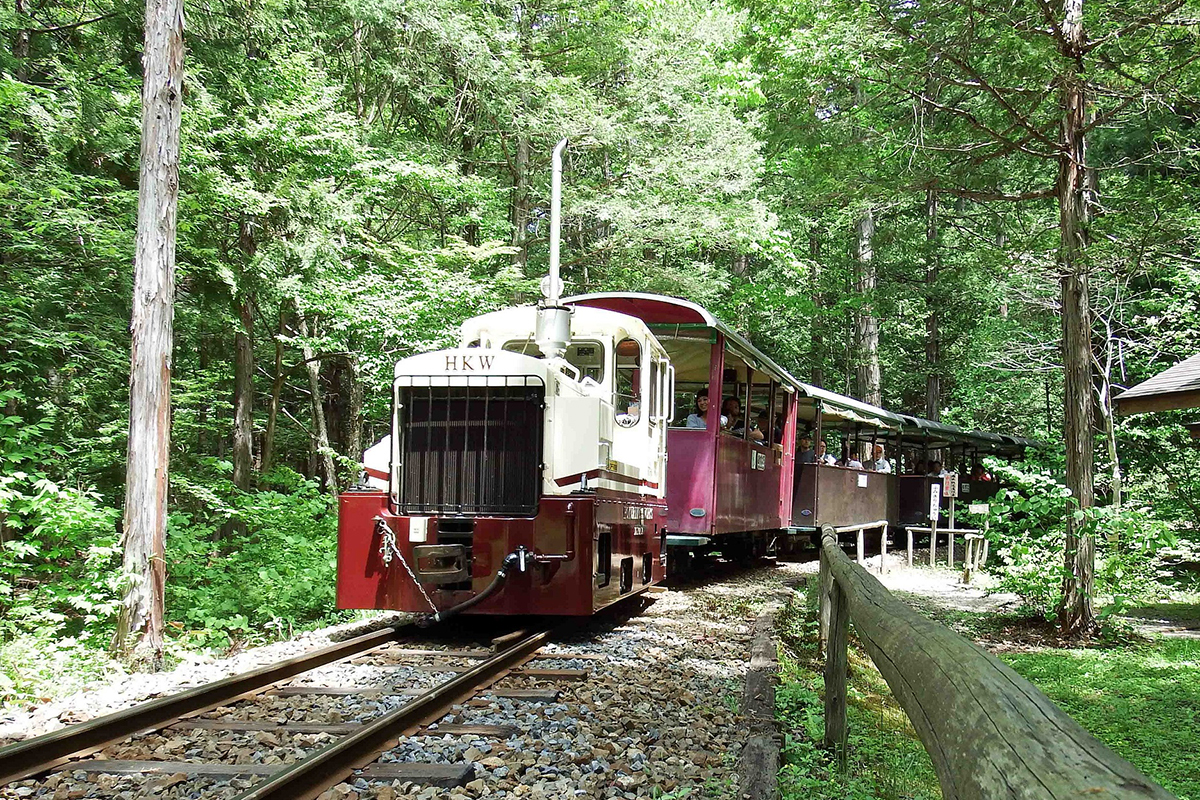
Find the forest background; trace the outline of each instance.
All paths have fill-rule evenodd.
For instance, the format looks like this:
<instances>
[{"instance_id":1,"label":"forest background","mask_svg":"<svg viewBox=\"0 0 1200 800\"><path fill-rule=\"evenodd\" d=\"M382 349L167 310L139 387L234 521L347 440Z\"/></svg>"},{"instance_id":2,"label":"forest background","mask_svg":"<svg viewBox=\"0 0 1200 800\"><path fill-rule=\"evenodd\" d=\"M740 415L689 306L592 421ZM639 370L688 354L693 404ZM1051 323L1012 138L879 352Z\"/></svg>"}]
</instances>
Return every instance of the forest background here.
<instances>
[{"instance_id":1,"label":"forest background","mask_svg":"<svg viewBox=\"0 0 1200 800\"><path fill-rule=\"evenodd\" d=\"M1005 524L1004 576L1036 612L1054 613L1070 511L1062 485L1065 394L1061 353L1064 219L1054 193L1062 174L1062 97L1073 85L1087 88L1085 186L1070 268L1090 281L1093 424L1100 506L1121 511L1100 515L1100 591L1107 604L1164 590L1161 548L1195 540L1200 517L1200 459L1174 413L1122 420L1110 412L1113 386L1130 385L1198 351L1200 258L1196 251L1200 3L1090 2L1083 14L1087 44L1073 49L1045 0L1000 3L699 0L497 3L456 0L269 1L188 4L180 183L167 596L172 648L227 646L275 637L333 614L334 491L354 479L360 451L387 432L389 371L397 358L450 343L463 317L535 298L546 255L550 149L568 136L563 271L570 292L615 289L672 293L705 304L801 378L899 410L970 427L1041 437L1055 447L1006 475L1021 491ZM106 1L17 0L0 10L0 370L0 696L21 700L105 668L121 588L118 549L128 423L129 329L139 153L142 20L139 7Z\"/></svg>"}]
</instances>

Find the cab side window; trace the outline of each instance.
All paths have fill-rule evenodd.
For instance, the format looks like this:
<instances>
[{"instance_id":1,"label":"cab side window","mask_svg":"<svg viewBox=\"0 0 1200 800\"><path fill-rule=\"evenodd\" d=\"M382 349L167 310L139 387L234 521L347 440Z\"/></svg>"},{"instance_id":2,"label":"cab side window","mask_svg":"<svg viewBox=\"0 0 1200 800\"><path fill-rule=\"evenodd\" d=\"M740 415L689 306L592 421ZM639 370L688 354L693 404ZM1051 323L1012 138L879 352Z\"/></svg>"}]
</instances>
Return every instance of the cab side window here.
<instances>
[{"instance_id":1,"label":"cab side window","mask_svg":"<svg viewBox=\"0 0 1200 800\"><path fill-rule=\"evenodd\" d=\"M616 369L615 376L614 410L617 423L624 427L631 427L637 423L641 416L641 346L636 339L626 338L618 343L615 350Z\"/></svg>"}]
</instances>

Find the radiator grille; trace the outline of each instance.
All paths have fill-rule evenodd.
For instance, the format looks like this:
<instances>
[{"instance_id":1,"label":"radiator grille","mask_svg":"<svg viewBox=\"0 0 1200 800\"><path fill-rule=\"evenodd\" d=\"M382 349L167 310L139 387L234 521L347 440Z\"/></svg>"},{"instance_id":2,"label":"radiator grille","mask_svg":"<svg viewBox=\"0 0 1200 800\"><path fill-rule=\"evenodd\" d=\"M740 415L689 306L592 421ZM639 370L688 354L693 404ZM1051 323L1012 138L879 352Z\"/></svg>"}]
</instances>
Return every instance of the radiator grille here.
<instances>
[{"instance_id":1,"label":"radiator grille","mask_svg":"<svg viewBox=\"0 0 1200 800\"><path fill-rule=\"evenodd\" d=\"M397 386L398 457L395 499L398 514L534 516L537 512L540 488L545 386L537 377L507 377L505 385L445 386Z\"/></svg>"}]
</instances>

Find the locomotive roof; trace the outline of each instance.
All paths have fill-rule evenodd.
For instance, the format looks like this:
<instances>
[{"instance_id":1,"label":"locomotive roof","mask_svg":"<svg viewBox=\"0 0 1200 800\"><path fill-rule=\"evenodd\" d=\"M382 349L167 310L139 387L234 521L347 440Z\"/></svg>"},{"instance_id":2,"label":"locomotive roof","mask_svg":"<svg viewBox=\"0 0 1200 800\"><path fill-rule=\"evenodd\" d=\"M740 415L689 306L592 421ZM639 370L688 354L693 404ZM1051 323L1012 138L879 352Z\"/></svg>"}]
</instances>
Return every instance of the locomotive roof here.
<instances>
[{"instance_id":1,"label":"locomotive roof","mask_svg":"<svg viewBox=\"0 0 1200 800\"><path fill-rule=\"evenodd\" d=\"M630 333L638 335L648 335L657 342L657 338L642 318L615 310L584 307L584 316L579 320L582 325L596 325L602 327L612 327L614 323ZM469 318L462 323L462 331L486 329L498 323L505 323L511 320L522 319L537 313L537 305L523 305L488 312ZM591 316L596 311L606 312L603 316L599 315Z\"/></svg>"}]
</instances>

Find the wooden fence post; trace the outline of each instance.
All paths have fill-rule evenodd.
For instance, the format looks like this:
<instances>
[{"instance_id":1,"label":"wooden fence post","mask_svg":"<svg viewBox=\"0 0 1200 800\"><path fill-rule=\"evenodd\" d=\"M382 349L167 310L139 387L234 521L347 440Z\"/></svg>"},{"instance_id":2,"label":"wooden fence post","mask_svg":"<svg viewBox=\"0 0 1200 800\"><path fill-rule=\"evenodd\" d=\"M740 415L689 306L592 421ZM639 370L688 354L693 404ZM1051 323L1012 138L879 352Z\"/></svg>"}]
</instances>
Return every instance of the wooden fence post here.
<instances>
[{"instance_id":1,"label":"wooden fence post","mask_svg":"<svg viewBox=\"0 0 1200 800\"><path fill-rule=\"evenodd\" d=\"M825 692L825 725L824 744L826 748L833 751L840 770L844 772L847 766L847 669L849 614L848 599L844 590L835 580L832 584L829 602L831 612L824 674Z\"/></svg>"},{"instance_id":2,"label":"wooden fence post","mask_svg":"<svg viewBox=\"0 0 1200 800\"><path fill-rule=\"evenodd\" d=\"M886 571L888 525L885 520L881 529L881 543L880 547L881 551L880 568L880 574L884 574Z\"/></svg>"},{"instance_id":3,"label":"wooden fence post","mask_svg":"<svg viewBox=\"0 0 1200 800\"><path fill-rule=\"evenodd\" d=\"M864 564L864 546L865 530L861 526L857 531L856 544L857 542L857 562L860 566Z\"/></svg>"},{"instance_id":4,"label":"wooden fence post","mask_svg":"<svg viewBox=\"0 0 1200 800\"><path fill-rule=\"evenodd\" d=\"M819 579L818 583L819 603L819 639L818 656L824 655L827 651L830 625L830 593L833 581L829 561L822 548L819 552Z\"/></svg>"}]
</instances>

